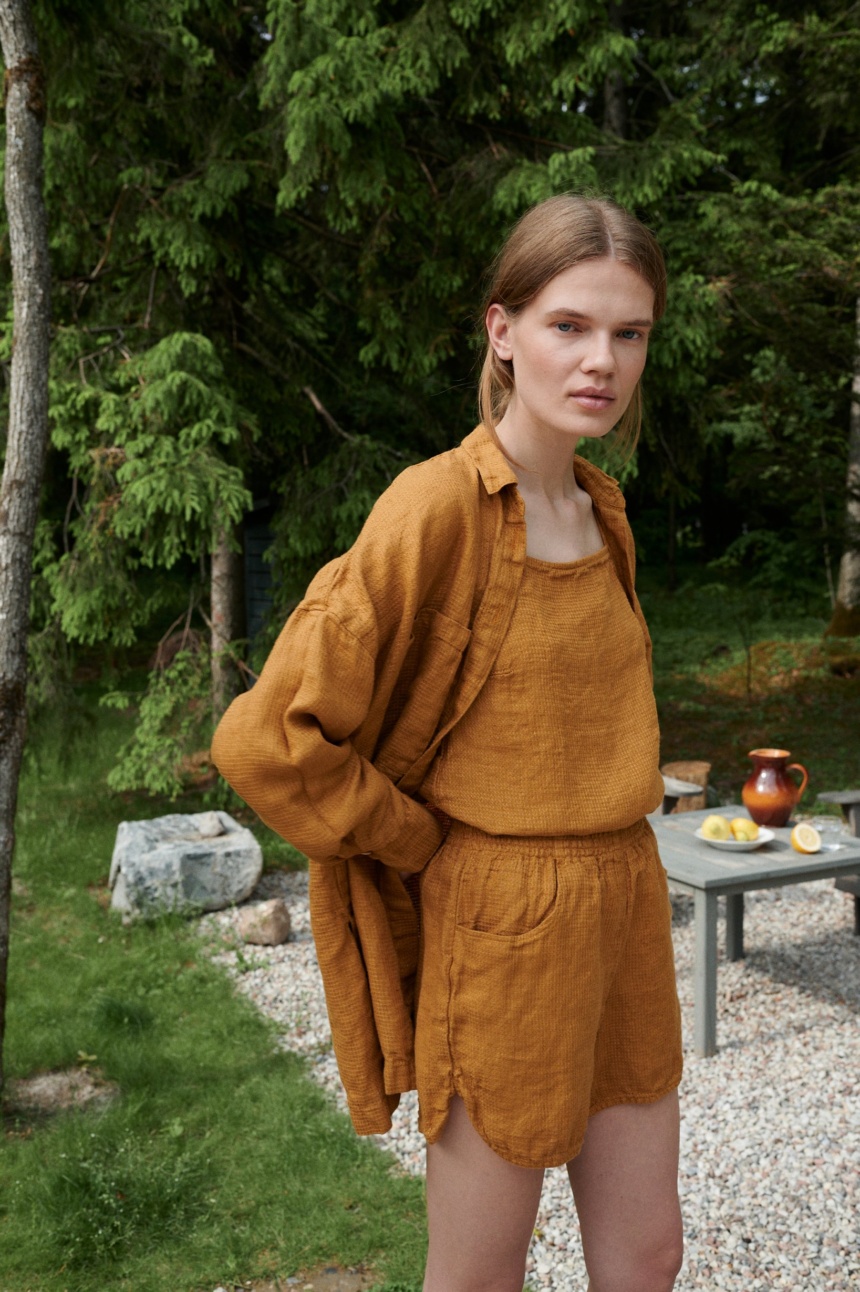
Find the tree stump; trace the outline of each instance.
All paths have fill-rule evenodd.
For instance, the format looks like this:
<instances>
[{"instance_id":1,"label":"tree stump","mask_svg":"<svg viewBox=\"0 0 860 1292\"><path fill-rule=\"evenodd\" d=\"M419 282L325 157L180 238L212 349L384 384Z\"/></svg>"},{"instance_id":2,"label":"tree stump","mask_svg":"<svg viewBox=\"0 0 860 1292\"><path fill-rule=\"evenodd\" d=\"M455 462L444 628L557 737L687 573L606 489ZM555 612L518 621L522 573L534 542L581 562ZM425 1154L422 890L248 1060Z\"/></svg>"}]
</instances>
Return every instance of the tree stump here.
<instances>
[{"instance_id":1,"label":"tree stump","mask_svg":"<svg viewBox=\"0 0 860 1292\"><path fill-rule=\"evenodd\" d=\"M672 777L702 786L702 791L700 795L681 797L671 810L671 814L702 809L707 807L707 787L711 764L708 762L696 760L670 762L662 765L660 769L663 775Z\"/></svg>"}]
</instances>

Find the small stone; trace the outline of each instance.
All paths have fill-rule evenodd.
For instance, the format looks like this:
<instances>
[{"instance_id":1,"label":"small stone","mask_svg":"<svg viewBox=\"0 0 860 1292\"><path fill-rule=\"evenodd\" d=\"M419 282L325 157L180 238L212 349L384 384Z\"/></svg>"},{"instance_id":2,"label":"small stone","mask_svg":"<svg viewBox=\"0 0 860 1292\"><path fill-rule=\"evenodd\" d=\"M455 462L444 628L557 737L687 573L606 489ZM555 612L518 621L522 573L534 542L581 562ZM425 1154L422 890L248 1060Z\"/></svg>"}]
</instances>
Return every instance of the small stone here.
<instances>
[{"instance_id":1,"label":"small stone","mask_svg":"<svg viewBox=\"0 0 860 1292\"><path fill-rule=\"evenodd\" d=\"M291 931L291 920L288 906L280 897L240 908L238 915L238 931L244 942L256 945L269 946L280 945L289 939Z\"/></svg>"},{"instance_id":2,"label":"small stone","mask_svg":"<svg viewBox=\"0 0 860 1292\"><path fill-rule=\"evenodd\" d=\"M216 810L194 814L194 826L196 834L205 838L213 838L225 833L225 826Z\"/></svg>"}]
</instances>

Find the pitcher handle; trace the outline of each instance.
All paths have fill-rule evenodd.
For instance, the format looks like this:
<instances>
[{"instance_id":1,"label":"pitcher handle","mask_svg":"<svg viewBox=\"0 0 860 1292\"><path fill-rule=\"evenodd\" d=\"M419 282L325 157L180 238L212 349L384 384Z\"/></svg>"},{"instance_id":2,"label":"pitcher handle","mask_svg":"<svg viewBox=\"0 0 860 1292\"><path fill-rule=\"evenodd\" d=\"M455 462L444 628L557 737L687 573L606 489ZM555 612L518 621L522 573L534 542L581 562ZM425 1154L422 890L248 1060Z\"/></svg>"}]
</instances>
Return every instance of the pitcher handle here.
<instances>
[{"instance_id":1,"label":"pitcher handle","mask_svg":"<svg viewBox=\"0 0 860 1292\"><path fill-rule=\"evenodd\" d=\"M800 764L795 763L787 766L788 771L796 770L801 773L802 779L800 786L797 792L797 797L796 802L799 802L803 795L808 783L808 774L806 769Z\"/></svg>"}]
</instances>

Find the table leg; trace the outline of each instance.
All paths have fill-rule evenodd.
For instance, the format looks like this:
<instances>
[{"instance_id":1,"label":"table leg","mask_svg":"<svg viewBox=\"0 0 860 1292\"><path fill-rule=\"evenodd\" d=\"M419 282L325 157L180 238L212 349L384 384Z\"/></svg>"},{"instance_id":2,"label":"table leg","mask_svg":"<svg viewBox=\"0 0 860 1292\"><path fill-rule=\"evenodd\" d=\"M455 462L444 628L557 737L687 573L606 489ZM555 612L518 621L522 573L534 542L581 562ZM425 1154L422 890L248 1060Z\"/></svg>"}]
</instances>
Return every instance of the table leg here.
<instances>
[{"instance_id":1,"label":"table leg","mask_svg":"<svg viewBox=\"0 0 860 1292\"><path fill-rule=\"evenodd\" d=\"M726 895L726 956L728 961L735 961L743 958L745 954L743 929L744 915L744 893Z\"/></svg>"},{"instance_id":2,"label":"table leg","mask_svg":"<svg viewBox=\"0 0 860 1292\"><path fill-rule=\"evenodd\" d=\"M694 1032L694 1048L698 1057L710 1057L716 1053L717 920L717 895L703 890L695 890Z\"/></svg>"}]
</instances>

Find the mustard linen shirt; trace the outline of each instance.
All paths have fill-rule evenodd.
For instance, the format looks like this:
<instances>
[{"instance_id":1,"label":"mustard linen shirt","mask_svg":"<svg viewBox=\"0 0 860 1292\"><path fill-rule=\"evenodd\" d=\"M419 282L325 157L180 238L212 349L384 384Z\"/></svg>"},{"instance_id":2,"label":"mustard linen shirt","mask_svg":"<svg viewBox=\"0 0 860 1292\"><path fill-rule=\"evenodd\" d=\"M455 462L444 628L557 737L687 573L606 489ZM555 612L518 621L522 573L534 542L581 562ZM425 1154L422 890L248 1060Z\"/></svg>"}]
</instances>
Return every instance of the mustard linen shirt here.
<instances>
[{"instance_id":1,"label":"mustard linen shirt","mask_svg":"<svg viewBox=\"0 0 860 1292\"><path fill-rule=\"evenodd\" d=\"M442 740L467 712L486 680L507 632L526 561L525 513L514 472L486 429L478 426L458 447L404 471L378 500L353 548L321 570L283 629L255 687L232 703L215 732L211 754L222 775L264 820L309 857L312 923L339 1067L355 1129L362 1134L385 1133L401 1093L415 1086L412 1008L418 944L417 917L397 872L421 870L441 842L440 824L415 798ZM589 494L619 579L642 632L650 665L650 638L634 591L635 549L618 483L587 461L576 458L576 480Z\"/></svg>"}]
</instances>

